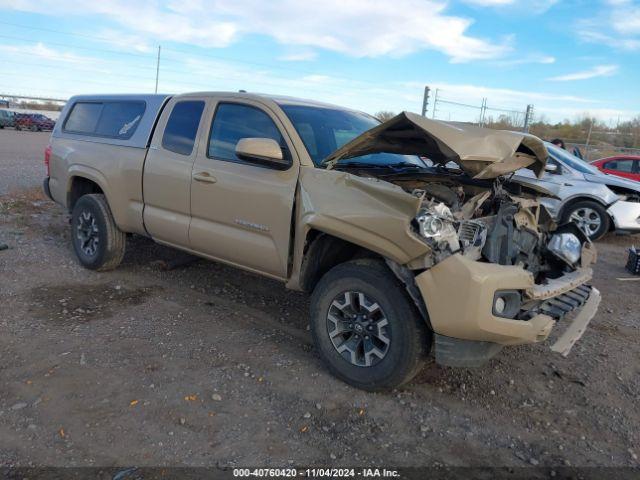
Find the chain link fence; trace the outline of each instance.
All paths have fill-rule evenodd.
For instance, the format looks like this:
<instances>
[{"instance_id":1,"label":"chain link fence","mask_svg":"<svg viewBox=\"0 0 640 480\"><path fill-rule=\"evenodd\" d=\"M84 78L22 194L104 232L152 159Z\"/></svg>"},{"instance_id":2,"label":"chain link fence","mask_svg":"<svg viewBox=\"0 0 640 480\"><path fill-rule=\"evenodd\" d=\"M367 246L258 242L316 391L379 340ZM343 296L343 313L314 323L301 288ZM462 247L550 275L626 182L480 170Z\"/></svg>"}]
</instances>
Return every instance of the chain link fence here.
<instances>
[{"instance_id":1,"label":"chain link fence","mask_svg":"<svg viewBox=\"0 0 640 480\"><path fill-rule=\"evenodd\" d=\"M570 152L573 152L576 147L579 150L582 157L585 161L590 162L603 158L614 156L626 155L627 156L640 156L640 148L632 148L618 147L604 143L589 144L584 140L565 140L565 145Z\"/></svg>"},{"instance_id":2,"label":"chain link fence","mask_svg":"<svg viewBox=\"0 0 640 480\"><path fill-rule=\"evenodd\" d=\"M475 124L479 126L527 131L533 118L533 105L525 105L522 109L506 108L489 104L488 98L482 98L478 104L465 103L448 98L446 91L438 88L433 91L427 86L425 90L423 109L423 115L436 119L448 121L458 121ZM433 97L430 102L431 93Z\"/></svg>"}]
</instances>

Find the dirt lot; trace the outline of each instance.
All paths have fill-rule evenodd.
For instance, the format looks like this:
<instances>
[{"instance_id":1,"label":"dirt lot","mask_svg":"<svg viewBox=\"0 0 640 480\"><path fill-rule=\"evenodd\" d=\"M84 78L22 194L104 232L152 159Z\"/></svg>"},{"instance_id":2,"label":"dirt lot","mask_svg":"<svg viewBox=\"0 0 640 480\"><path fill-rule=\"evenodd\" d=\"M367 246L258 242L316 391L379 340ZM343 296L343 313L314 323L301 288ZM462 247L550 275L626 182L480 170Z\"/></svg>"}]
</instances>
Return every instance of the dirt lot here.
<instances>
[{"instance_id":1,"label":"dirt lot","mask_svg":"<svg viewBox=\"0 0 640 480\"><path fill-rule=\"evenodd\" d=\"M0 466L159 465L220 466L355 465L402 466L453 465L637 466L640 453L640 344L639 283L617 281L624 276L625 248L640 238L612 236L598 244L600 255L594 283L603 293L603 303L589 330L567 360L550 352L547 344L509 348L481 370L454 370L429 364L416 381L400 391L374 395L350 388L327 374L312 347L307 326L307 296L289 292L277 283L203 260L165 272L156 262L181 255L141 238L131 238L124 264L112 273L95 273L82 269L73 258L66 213L40 195L42 151L49 135L0 131L0 241L10 248L0 252L0 376Z\"/></svg>"}]
</instances>

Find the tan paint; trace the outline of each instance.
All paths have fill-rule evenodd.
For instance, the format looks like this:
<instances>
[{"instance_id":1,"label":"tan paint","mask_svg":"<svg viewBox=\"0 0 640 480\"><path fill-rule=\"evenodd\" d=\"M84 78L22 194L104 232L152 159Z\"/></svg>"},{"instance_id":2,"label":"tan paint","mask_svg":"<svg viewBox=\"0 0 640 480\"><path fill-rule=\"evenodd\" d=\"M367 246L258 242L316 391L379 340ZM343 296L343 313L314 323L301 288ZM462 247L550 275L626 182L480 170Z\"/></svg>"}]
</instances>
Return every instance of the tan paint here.
<instances>
[{"instance_id":1,"label":"tan paint","mask_svg":"<svg viewBox=\"0 0 640 480\"><path fill-rule=\"evenodd\" d=\"M551 317L544 315L539 315L527 321L512 320L497 317L492 314L494 293L498 290L525 290L534 286L534 280L531 274L520 267L475 262L456 253L415 278L416 283L425 300L431 324L435 332L446 336L469 340L493 342L506 345L531 343L543 340L548 336L555 322Z\"/></svg>"},{"instance_id":2,"label":"tan paint","mask_svg":"<svg viewBox=\"0 0 640 480\"><path fill-rule=\"evenodd\" d=\"M191 218L190 206L191 202L192 168L198 153L199 141L195 142L193 150L190 155L184 155L165 149L162 144L163 133L174 107L184 99L180 97L175 97L169 101L160 118L145 162L143 188L145 202L144 217L145 227L154 240L189 248L189 227ZM198 135L202 135L206 128L206 123L204 119L207 113L205 108L200 122ZM206 103L206 97L189 97L189 101L202 101Z\"/></svg>"},{"instance_id":3,"label":"tan paint","mask_svg":"<svg viewBox=\"0 0 640 480\"><path fill-rule=\"evenodd\" d=\"M415 258L424 256L430 251L429 247L413 233L410 223L417 213L420 205L421 199L407 193L399 187L380 180L361 177L340 171L301 167L300 173L296 220L293 275L288 284L292 288L298 288L297 277L302 261L304 243L307 232L312 228L332 235L368 249L401 264L405 264Z\"/></svg>"},{"instance_id":4,"label":"tan paint","mask_svg":"<svg viewBox=\"0 0 640 480\"><path fill-rule=\"evenodd\" d=\"M282 121L265 103L254 100L240 99L231 96L225 97L209 98L205 122L206 134L200 136L200 143L193 169L193 176L204 174L216 180L212 183L193 181L191 185L191 222L189 232L189 248L213 258L222 260L284 280L288 275L291 225L293 205L300 166L300 161ZM269 115L283 135L293 156L291 166L285 171L250 164L229 161L208 157L208 141L211 124L216 105L221 102L232 102L256 107Z\"/></svg>"},{"instance_id":5,"label":"tan paint","mask_svg":"<svg viewBox=\"0 0 640 480\"><path fill-rule=\"evenodd\" d=\"M68 208L68 195L75 177L81 177L94 182L102 189L106 196L118 227L127 232L145 234L142 219L143 200L141 191L143 166L146 151L144 149L130 148L62 138L57 138L50 163L51 173L49 185L54 200Z\"/></svg>"}]
</instances>

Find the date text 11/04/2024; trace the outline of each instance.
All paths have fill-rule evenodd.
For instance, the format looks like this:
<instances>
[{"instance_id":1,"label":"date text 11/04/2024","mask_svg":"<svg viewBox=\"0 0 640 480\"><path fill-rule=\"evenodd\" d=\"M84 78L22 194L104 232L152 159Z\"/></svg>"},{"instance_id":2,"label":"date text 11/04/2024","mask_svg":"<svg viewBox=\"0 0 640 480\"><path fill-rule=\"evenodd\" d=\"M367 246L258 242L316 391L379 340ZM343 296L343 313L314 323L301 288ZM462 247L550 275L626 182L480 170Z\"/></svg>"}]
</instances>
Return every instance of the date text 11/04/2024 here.
<instances>
[{"instance_id":1,"label":"date text 11/04/2024","mask_svg":"<svg viewBox=\"0 0 640 480\"><path fill-rule=\"evenodd\" d=\"M350 468L311 468L302 470L298 470L293 468L279 469L273 469L269 468L263 469L233 469L233 477L288 477L293 478L297 477L320 478L362 477L363 478L396 478L400 476L399 472L395 470L383 468L362 468L358 469Z\"/></svg>"}]
</instances>

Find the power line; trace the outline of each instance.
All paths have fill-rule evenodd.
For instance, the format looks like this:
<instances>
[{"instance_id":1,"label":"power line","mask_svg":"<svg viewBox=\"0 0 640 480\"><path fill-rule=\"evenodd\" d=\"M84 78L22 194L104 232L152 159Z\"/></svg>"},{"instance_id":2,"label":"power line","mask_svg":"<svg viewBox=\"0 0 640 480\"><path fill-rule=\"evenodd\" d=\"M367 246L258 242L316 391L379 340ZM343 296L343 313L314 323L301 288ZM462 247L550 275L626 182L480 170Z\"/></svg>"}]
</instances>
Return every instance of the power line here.
<instances>
[{"instance_id":1,"label":"power line","mask_svg":"<svg viewBox=\"0 0 640 480\"><path fill-rule=\"evenodd\" d=\"M97 52L114 54L119 55L123 55L136 57L141 58L153 59L155 57L145 54L140 54L129 52L125 52L113 50L105 49L100 49L93 47L87 47L57 42L52 42L47 40L46 43L50 45L61 46L69 48L73 48L83 50L87 50ZM0 39L1 38L27 42L33 42L35 39L29 39L18 37L11 36L7 35L0 35Z\"/></svg>"},{"instance_id":2,"label":"power line","mask_svg":"<svg viewBox=\"0 0 640 480\"><path fill-rule=\"evenodd\" d=\"M186 54L196 58L211 59L262 67L287 71L310 75L318 75L319 71L289 67L285 66L247 60L242 60L218 55L198 53L169 47L163 47L164 52L171 52L181 54ZM0 21L0 24L31 30L35 30L75 37L97 40L101 42L108 42L112 43L113 39L97 36L66 32L59 30L40 27L34 27L8 22ZM147 54L139 54L128 52L121 52L114 50L96 49L89 47L82 47L61 43L57 43L46 41L49 45L64 46L71 48L80 48L88 50L149 58L153 58L151 53ZM373 82L369 82L341 75L337 75L333 74L331 77L369 85L377 85ZM0 35L0 37L26 41L33 41L30 39L19 39L15 37ZM202 47L194 46L197 49Z\"/></svg>"}]
</instances>

